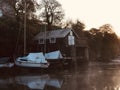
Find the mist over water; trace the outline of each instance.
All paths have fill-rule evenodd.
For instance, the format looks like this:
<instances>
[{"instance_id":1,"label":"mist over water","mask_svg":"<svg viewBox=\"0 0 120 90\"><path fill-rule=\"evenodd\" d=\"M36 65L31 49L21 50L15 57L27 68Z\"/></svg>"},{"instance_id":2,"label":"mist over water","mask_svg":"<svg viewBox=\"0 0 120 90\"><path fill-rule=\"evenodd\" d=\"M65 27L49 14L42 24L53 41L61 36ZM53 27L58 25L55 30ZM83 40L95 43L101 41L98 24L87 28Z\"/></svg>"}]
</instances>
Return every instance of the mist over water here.
<instances>
[{"instance_id":1,"label":"mist over water","mask_svg":"<svg viewBox=\"0 0 120 90\"><path fill-rule=\"evenodd\" d=\"M4 71L0 71L0 90L119 90L120 88L120 64L118 63L100 63L96 62L98 63L90 63L83 65L84 64L77 66L77 70L73 69L75 68L70 69L66 69L62 70L58 69L59 70L53 70L55 69L48 71L47 70L44 72L42 74L40 70L33 71L29 70L25 70L23 69L19 71L14 72L10 70Z\"/></svg>"}]
</instances>

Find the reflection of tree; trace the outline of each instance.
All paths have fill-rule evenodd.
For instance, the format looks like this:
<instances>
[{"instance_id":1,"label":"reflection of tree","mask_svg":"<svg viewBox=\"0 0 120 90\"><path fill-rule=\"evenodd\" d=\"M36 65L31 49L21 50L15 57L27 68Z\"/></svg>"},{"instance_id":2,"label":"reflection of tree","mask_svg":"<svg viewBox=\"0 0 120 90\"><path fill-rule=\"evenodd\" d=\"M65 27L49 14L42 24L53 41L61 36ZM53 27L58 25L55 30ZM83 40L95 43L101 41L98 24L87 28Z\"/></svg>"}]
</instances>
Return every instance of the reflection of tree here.
<instances>
[{"instance_id":1,"label":"reflection of tree","mask_svg":"<svg viewBox=\"0 0 120 90\"><path fill-rule=\"evenodd\" d=\"M119 76L120 76L119 68L117 66L111 65L100 63L92 63L87 66L78 67L78 69L76 75L74 69L73 69L70 71L66 70L61 73L55 73L47 75L46 74L40 75L28 75L30 74L17 76L11 78L3 79L5 78L0 79L0 82L2 79L2 83L4 80L4 84L8 86L10 88L12 88L16 90L21 88L22 89L24 84L24 88L29 84L31 83L36 85L43 84L41 83L45 84L44 90L120 90L117 88L120 88L120 80ZM28 88L24 89L26 90ZM1 85L0 87L2 87Z\"/></svg>"},{"instance_id":2,"label":"reflection of tree","mask_svg":"<svg viewBox=\"0 0 120 90\"><path fill-rule=\"evenodd\" d=\"M77 79L75 73L76 72L72 71L70 72L65 75L65 78L64 83L61 89L62 90L120 90L118 89L120 86L119 86L120 84L120 80L119 75L120 77L119 67L117 70L117 67L114 67L114 70L113 67L112 69L113 65L110 65L110 66L106 64L98 63L93 63L89 65L87 66L89 67L80 67L78 70L77 75ZM77 81L77 89L74 88L76 87L75 83L76 85L75 81Z\"/></svg>"},{"instance_id":3,"label":"reflection of tree","mask_svg":"<svg viewBox=\"0 0 120 90\"><path fill-rule=\"evenodd\" d=\"M117 72L119 71L115 69L111 70L111 68L110 70L111 66L109 67L108 65L105 65L105 68L102 64L98 64L98 66L94 65L96 66L92 66L88 69L87 78L89 78L88 81L88 86L92 86L91 87L95 89L93 90L118 90L116 89L120 82L120 80L118 76L120 75L120 73ZM106 68L107 66L107 70Z\"/></svg>"},{"instance_id":4,"label":"reflection of tree","mask_svg":"<svg viewBox=\"0 0 120 90\"><path fill-rule=\"evenodd\" d=\"M38 74L32 75L26 74L28 75L21 75L9 78L9 77L4 78L6 79L2 78L2 80L0 77L0 88L1 90L3 84L5 88L6 87L7 87L11 90L11 89L16 90L22 90L20 89L25 90L32 90L30 89L34 90L32 89L39 90L52 90L50 89L54 90L59 89L62 87L63 81L62 75L56 74L58 75L54 74L56 75L50 75L46 74L40 75Z\"/></svg>"}]
</instances>

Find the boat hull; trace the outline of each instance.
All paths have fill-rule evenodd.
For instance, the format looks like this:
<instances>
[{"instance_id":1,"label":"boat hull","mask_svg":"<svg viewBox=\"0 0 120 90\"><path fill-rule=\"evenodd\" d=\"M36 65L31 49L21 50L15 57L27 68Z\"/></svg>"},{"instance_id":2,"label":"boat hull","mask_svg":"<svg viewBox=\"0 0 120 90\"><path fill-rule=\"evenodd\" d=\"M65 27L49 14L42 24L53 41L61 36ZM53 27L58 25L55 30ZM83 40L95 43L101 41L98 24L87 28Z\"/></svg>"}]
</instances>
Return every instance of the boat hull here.
<instances>
[{"instance_id":1,"label":"boat hull","mask_svg":"<svg viewBox=\"0 0 120 90\"><path fill-rule=\"evenodd\" d=\"M0 64L0 68L12 68L14 65L14 63L2 63L4 64Z\"/></svg>"},{"instance_id":2,"label":"boat hull","mask_svg":"<svg viewBox=\"0 0 120 90\"><path fill-rule=\"evenodd\" d=\"M15 61L15 65L19 67L23 67L34 68L48 68L49 67L49 63L44 63L46 64L42 63L37 63L27 62L19 61Z\"/></svg>"}]
</instances>

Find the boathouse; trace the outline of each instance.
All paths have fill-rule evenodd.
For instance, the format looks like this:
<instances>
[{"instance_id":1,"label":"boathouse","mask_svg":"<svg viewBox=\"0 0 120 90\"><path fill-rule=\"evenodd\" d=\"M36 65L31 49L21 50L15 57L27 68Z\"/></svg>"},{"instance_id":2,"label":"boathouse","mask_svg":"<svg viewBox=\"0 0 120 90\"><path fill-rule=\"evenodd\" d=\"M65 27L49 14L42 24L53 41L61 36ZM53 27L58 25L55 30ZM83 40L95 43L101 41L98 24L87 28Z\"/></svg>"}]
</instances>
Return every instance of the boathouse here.
<instances>
[{"instance_id":1,"label":"boathouse","mask_svg":"<svg viewBox=\"0 0 120 90\"><path fill-rule=\"evenodd\" d=\"M49 52L53 51L60 50L62 54L65 59L71 59L73 58L81 60L87 60L89 59L89 55L87 42L85 38L79 36L74 30L70 29L60 29L56 30L48 31L38 33L34 38L35 43L34 45L37 50L43 52Z\"/></svg>"}]
</instances>

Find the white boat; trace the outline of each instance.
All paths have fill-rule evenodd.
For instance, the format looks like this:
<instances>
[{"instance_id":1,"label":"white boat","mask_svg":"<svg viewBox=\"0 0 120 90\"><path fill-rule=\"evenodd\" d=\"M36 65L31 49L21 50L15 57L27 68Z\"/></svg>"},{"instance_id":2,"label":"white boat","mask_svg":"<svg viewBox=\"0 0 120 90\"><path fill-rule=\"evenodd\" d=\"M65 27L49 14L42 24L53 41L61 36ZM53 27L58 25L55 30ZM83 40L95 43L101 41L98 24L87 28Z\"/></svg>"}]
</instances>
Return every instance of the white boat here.
<instances>
[{"instance_id":1,"label":"white boat","mask_svg":"<svg viewBox=\"0 0 120 90\"><path fill-rule=\"evenodd\" d=\"M22 57L18 57L15 62L15 65L21 67L30 67L33 68L31 67L42 68L48 68L49 67L49 63L48 63L46 59L45 61L45 58L42 52L38 53L30 53L26 56Z\"/></svg>"},{"instance_id":2,"label":"white boat","mask_svg":"<svg viewBox=\"0 0 120 90\"><path fill-rule=\"evenodd\" d=\"M50 63L50 67L63 67L64 63L64 59L60 51L58 49L57 51L53 51L45 54L45 56L46 60Z\"/></svg>"},{"instance_id":3,"label":"white boat","mask_svg":"<svg viewBox=\"0 0 120 90\"><path fill-rule=\"evenodd\" d=\"M60 51L58 50L56 51L50 52L45 54L45 58L50 61L55 61L64 59L63 58L63 57Z\"/></svg>"},{"instance_id":4,"label":"white boat","mask_svg":"<svg viewBox=\"0 0 120 90\"><path fill-rule=\"evenodd\" d=\"M57 51L53 51L48 53L45 53L45 57L46 59L50 64L50 69L51 67L55 68L59 67L63 67L64 63L64 59L60 51L58 49Z\"/></svg>"},{"instance_id":5,"label":"white boat","mask_svg":"<svg viewBox=\"0 0 120 90\"><path fill-rule=\"evenodd\" d=\"M49 66L49 64L45 58L42 52L38 52L40 53L30 53L27 55L29 56L19 57L15 60L15 65L21 67L37 68L48 68ZM23 15L25 15L24 22L24 46L23 50L24 52L24 56L26 53L26 13ZM25 11L26 9L26 3L25 5Z\"/></svg>"},{"instance_id":6,"label":"white boat","mask_svg":"<svg viewBox=\"0 0 120 90\"><path fill-rule=\"evenodd\" d=\"M10 58L8 57L4 57L0 58L0 68L4 68L5 67L10 68L14 66L14 63L10 62L9 61Z\"/></svg>"},{"instance_id":7,"label":"white boat","mask_svg":"<svg viewBox=\"0 0 120 90\"><path fill-rule=\"evenodd\" d=\"M14 63L2 63L4 64L0 64L0 68L4 68L5 67L10 68L14 66Z\"/></svg>"}]
</instances>

